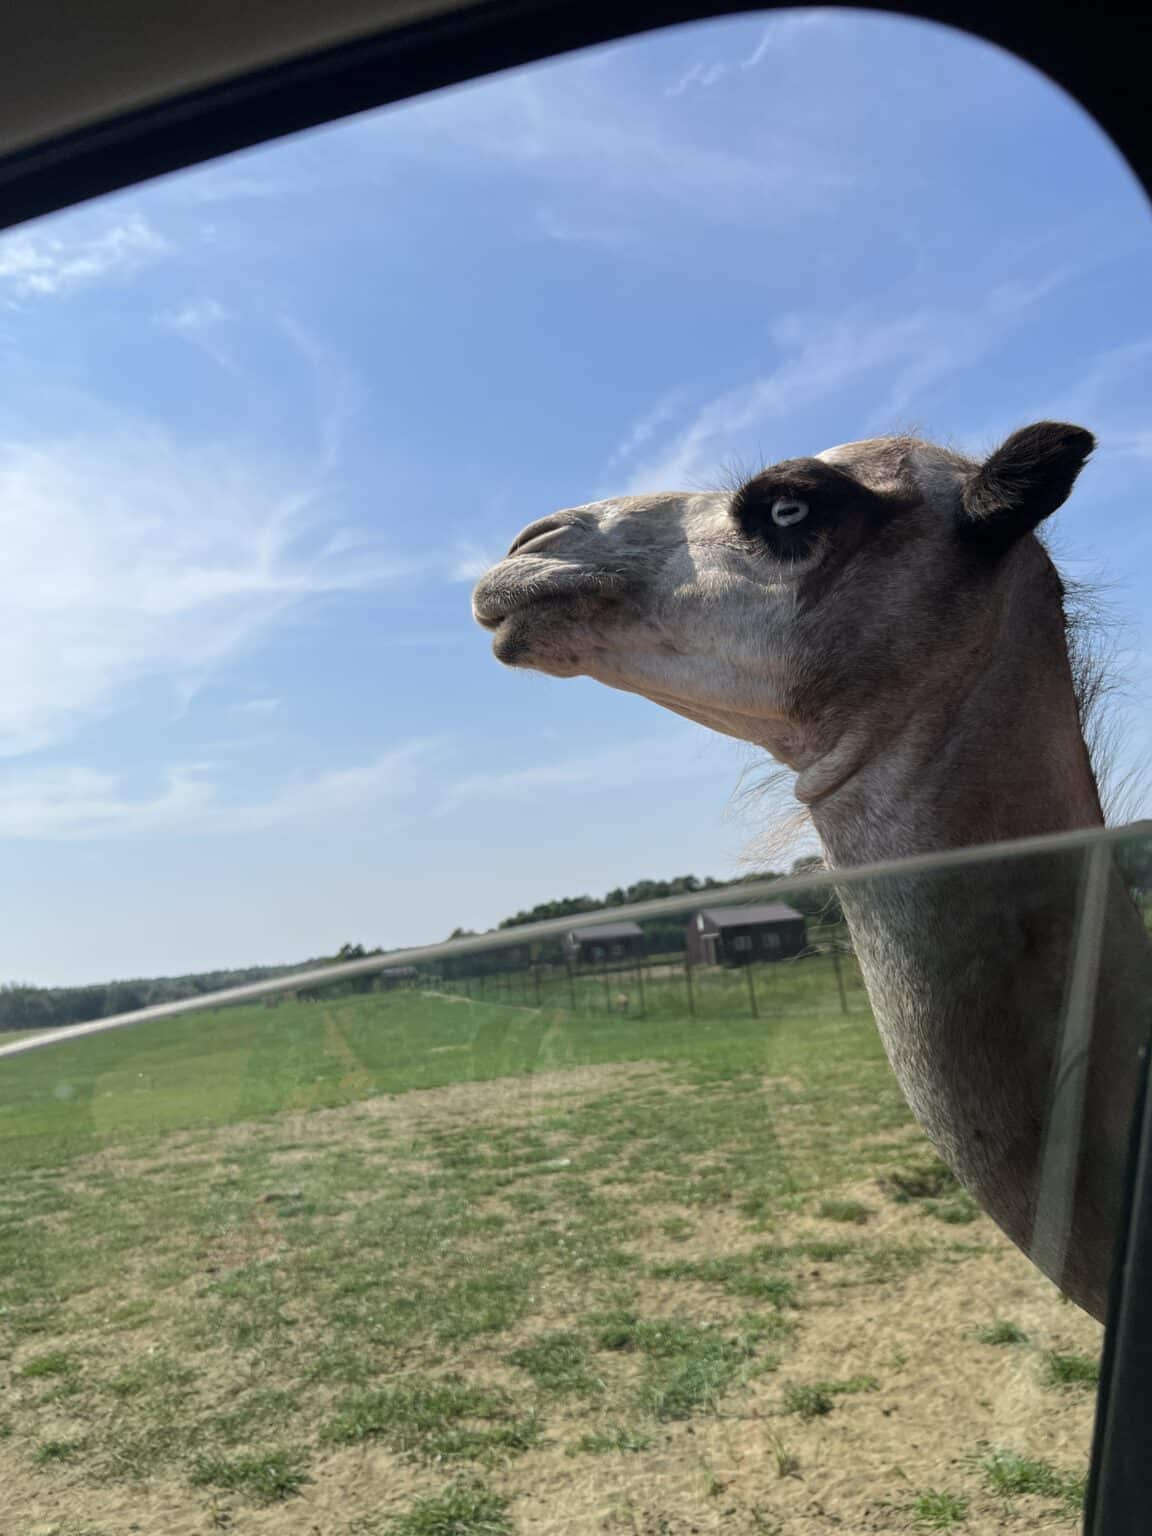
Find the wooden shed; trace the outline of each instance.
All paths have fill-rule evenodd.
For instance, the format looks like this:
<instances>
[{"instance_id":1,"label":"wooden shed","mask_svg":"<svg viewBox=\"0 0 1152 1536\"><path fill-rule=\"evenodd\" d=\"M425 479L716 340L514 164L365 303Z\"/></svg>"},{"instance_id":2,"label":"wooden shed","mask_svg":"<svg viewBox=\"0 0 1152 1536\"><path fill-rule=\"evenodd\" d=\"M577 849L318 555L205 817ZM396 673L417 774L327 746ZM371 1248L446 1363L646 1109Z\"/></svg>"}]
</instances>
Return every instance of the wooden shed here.
<instances>
[{"instance_id":1,"label":"wooden shed","mask_svg":"<svg viewBox=\"0 0 1152 1536\"><path fill-rule=\"evenodd\" d=\"M610 923L574 929L565 934L564 941L565 956L572 964L585 964L615 962L644 956L644 931L634 922Z\"/></svg>"},{"instance_id":2,"label":"wooden shed","mask_svg":"<svg viewBox=\"0 0 1152 1536\"><path fill-rule=\"evenodd\" d=\"M708 965L713 964L736 965L790 958L802 953L808 945L805 916L783 902L701 910L693 916L686 929L686 947L689 960L692 964Z\"/></svg>"}]
</instances>

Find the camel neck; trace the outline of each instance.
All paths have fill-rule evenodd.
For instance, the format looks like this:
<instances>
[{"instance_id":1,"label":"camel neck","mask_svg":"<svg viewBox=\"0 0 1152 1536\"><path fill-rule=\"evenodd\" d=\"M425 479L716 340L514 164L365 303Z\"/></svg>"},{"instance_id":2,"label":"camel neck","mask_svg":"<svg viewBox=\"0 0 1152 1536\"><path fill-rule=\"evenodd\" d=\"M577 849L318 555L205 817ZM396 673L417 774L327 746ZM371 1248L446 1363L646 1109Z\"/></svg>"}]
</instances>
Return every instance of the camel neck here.
<instances>
[{"instance_id":1,"label":"camel neck","mask_svg":"<svg viewBox=\"0 0 1152 1536\"><path fill-rule=\"evenodd\" d=\"M1149 1026L1152 959L1143 925L1117 873L1108 874L1100 957L1101 989L1096 997L1082 1135L1095 1160L1076 1175L1071 1262L1049 1265L1036 1249L1036 1203L1053 1070L1066 1011L1085 864L1080 852L1069 851L846 885L839 893L885 1047L909 1103L941 1154L1009 1235L1090 1311L1102 1315L1137 1051ZM811 808L831 869L1102 824L1101 806L1080 729L1066 656L1062 667L990 668L963 697L916 699L908 727L891 739L890 750L859 754L858 765Z\"/></svg>"},{"instance_id":2,"label":"camel neck","mask_svg":"<svg viewBox=\"0 0 1152 1536\"><path fill-rule=\"evenodd\" d=\"M999 657L978 672L975 682L964 691L924 686L890 711L891 729L879 735L865 722L850 722L829 750L802 777L809 784L827 783L828 791L810 796L811 814L832 868L1102 825L1103 811L1082 732L1066 651L1061 643L1058 654L1043 661L1033 654L1020 666Z\"/></svg>"}]
</instances>

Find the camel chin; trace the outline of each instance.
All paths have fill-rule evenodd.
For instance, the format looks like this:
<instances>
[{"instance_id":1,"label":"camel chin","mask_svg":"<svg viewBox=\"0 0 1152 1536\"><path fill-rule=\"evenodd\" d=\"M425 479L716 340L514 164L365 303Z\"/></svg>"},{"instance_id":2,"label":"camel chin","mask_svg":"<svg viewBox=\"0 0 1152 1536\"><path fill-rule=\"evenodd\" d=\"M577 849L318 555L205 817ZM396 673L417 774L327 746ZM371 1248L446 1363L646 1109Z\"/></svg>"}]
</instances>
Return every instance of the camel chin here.
<instances>
[{"instance_id":1,"label":"camel chin","mask_svg":"<svg viewBox=\"0 0 1152 1536\"><path fill-rule=\"evenodd\" d=\"M595 635L612 626L612 610L619 607L623 587L608 574L567 563L504 560L479 583L473 597L473 613L478 622L493 633L493 654L505 666L534 670L560 677L578 676L584 669L580 659Z\"/></svg>"},{"instance_id":2,"label":"camel chin","mask_svg":"<svg viewBox=\"0 0 1152 1536\"><path fill-rule=\"evenodd\" d=\"M543 599L511 612L500 621L493 634L492 647L494 657L505 666L539 672L558 677L578 676L581 670L572 630L563 620L562 605L553 600Z\"/></svg>"}]
</instances>

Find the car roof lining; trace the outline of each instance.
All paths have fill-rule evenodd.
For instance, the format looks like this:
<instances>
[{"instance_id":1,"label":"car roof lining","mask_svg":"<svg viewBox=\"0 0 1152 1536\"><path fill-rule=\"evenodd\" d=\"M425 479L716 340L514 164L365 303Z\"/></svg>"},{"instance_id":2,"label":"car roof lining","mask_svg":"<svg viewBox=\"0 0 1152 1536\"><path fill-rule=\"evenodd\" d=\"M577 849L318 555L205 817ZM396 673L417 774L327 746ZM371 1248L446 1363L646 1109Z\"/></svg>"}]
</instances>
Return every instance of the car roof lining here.
<instances>
[{"instance_id":1,"label":"car roof lining","mask_svg":"<svg viewBox=\"0 0 1152 1536\"><path fill-rule=\"evenodd\" d=\"M137 182L356 112L500 69L668 24L773 7L711 0L324 0L199 0L195 7L143 6L136 0L10 0L0 11L0 228ZM1152 182L1145 60L1152 40L1152 9L1137 14L1121 0L1098 0L1087 26L1082 8L1017 0L922 0L916 4L891 3L884 10L958 26L1015 51L1057 80L1095 116L1148 187Z\"/></svg>"}]
</instances>

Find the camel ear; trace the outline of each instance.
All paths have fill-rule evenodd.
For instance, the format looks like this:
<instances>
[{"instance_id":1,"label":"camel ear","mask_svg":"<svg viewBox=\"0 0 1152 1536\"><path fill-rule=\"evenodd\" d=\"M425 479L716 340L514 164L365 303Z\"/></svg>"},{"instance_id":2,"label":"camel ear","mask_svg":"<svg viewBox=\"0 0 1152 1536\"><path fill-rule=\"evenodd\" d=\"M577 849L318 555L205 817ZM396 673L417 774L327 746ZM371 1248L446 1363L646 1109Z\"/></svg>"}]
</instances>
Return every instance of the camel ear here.
<instances>
[{"instance_id":1,"label":"camel ear","mask_svg":"<svg viewBox=\"0 0 1152 1536\"><path fill-rule=\"evenodd\" d=\"M984 463L964 489L962 519L967 532L1005 544L1033 530L1064 503L1071 492L1078 475L1097 442L1092 434L1079 426L1042 421L1013 433Z\"/></svg>"}]
</instances>

